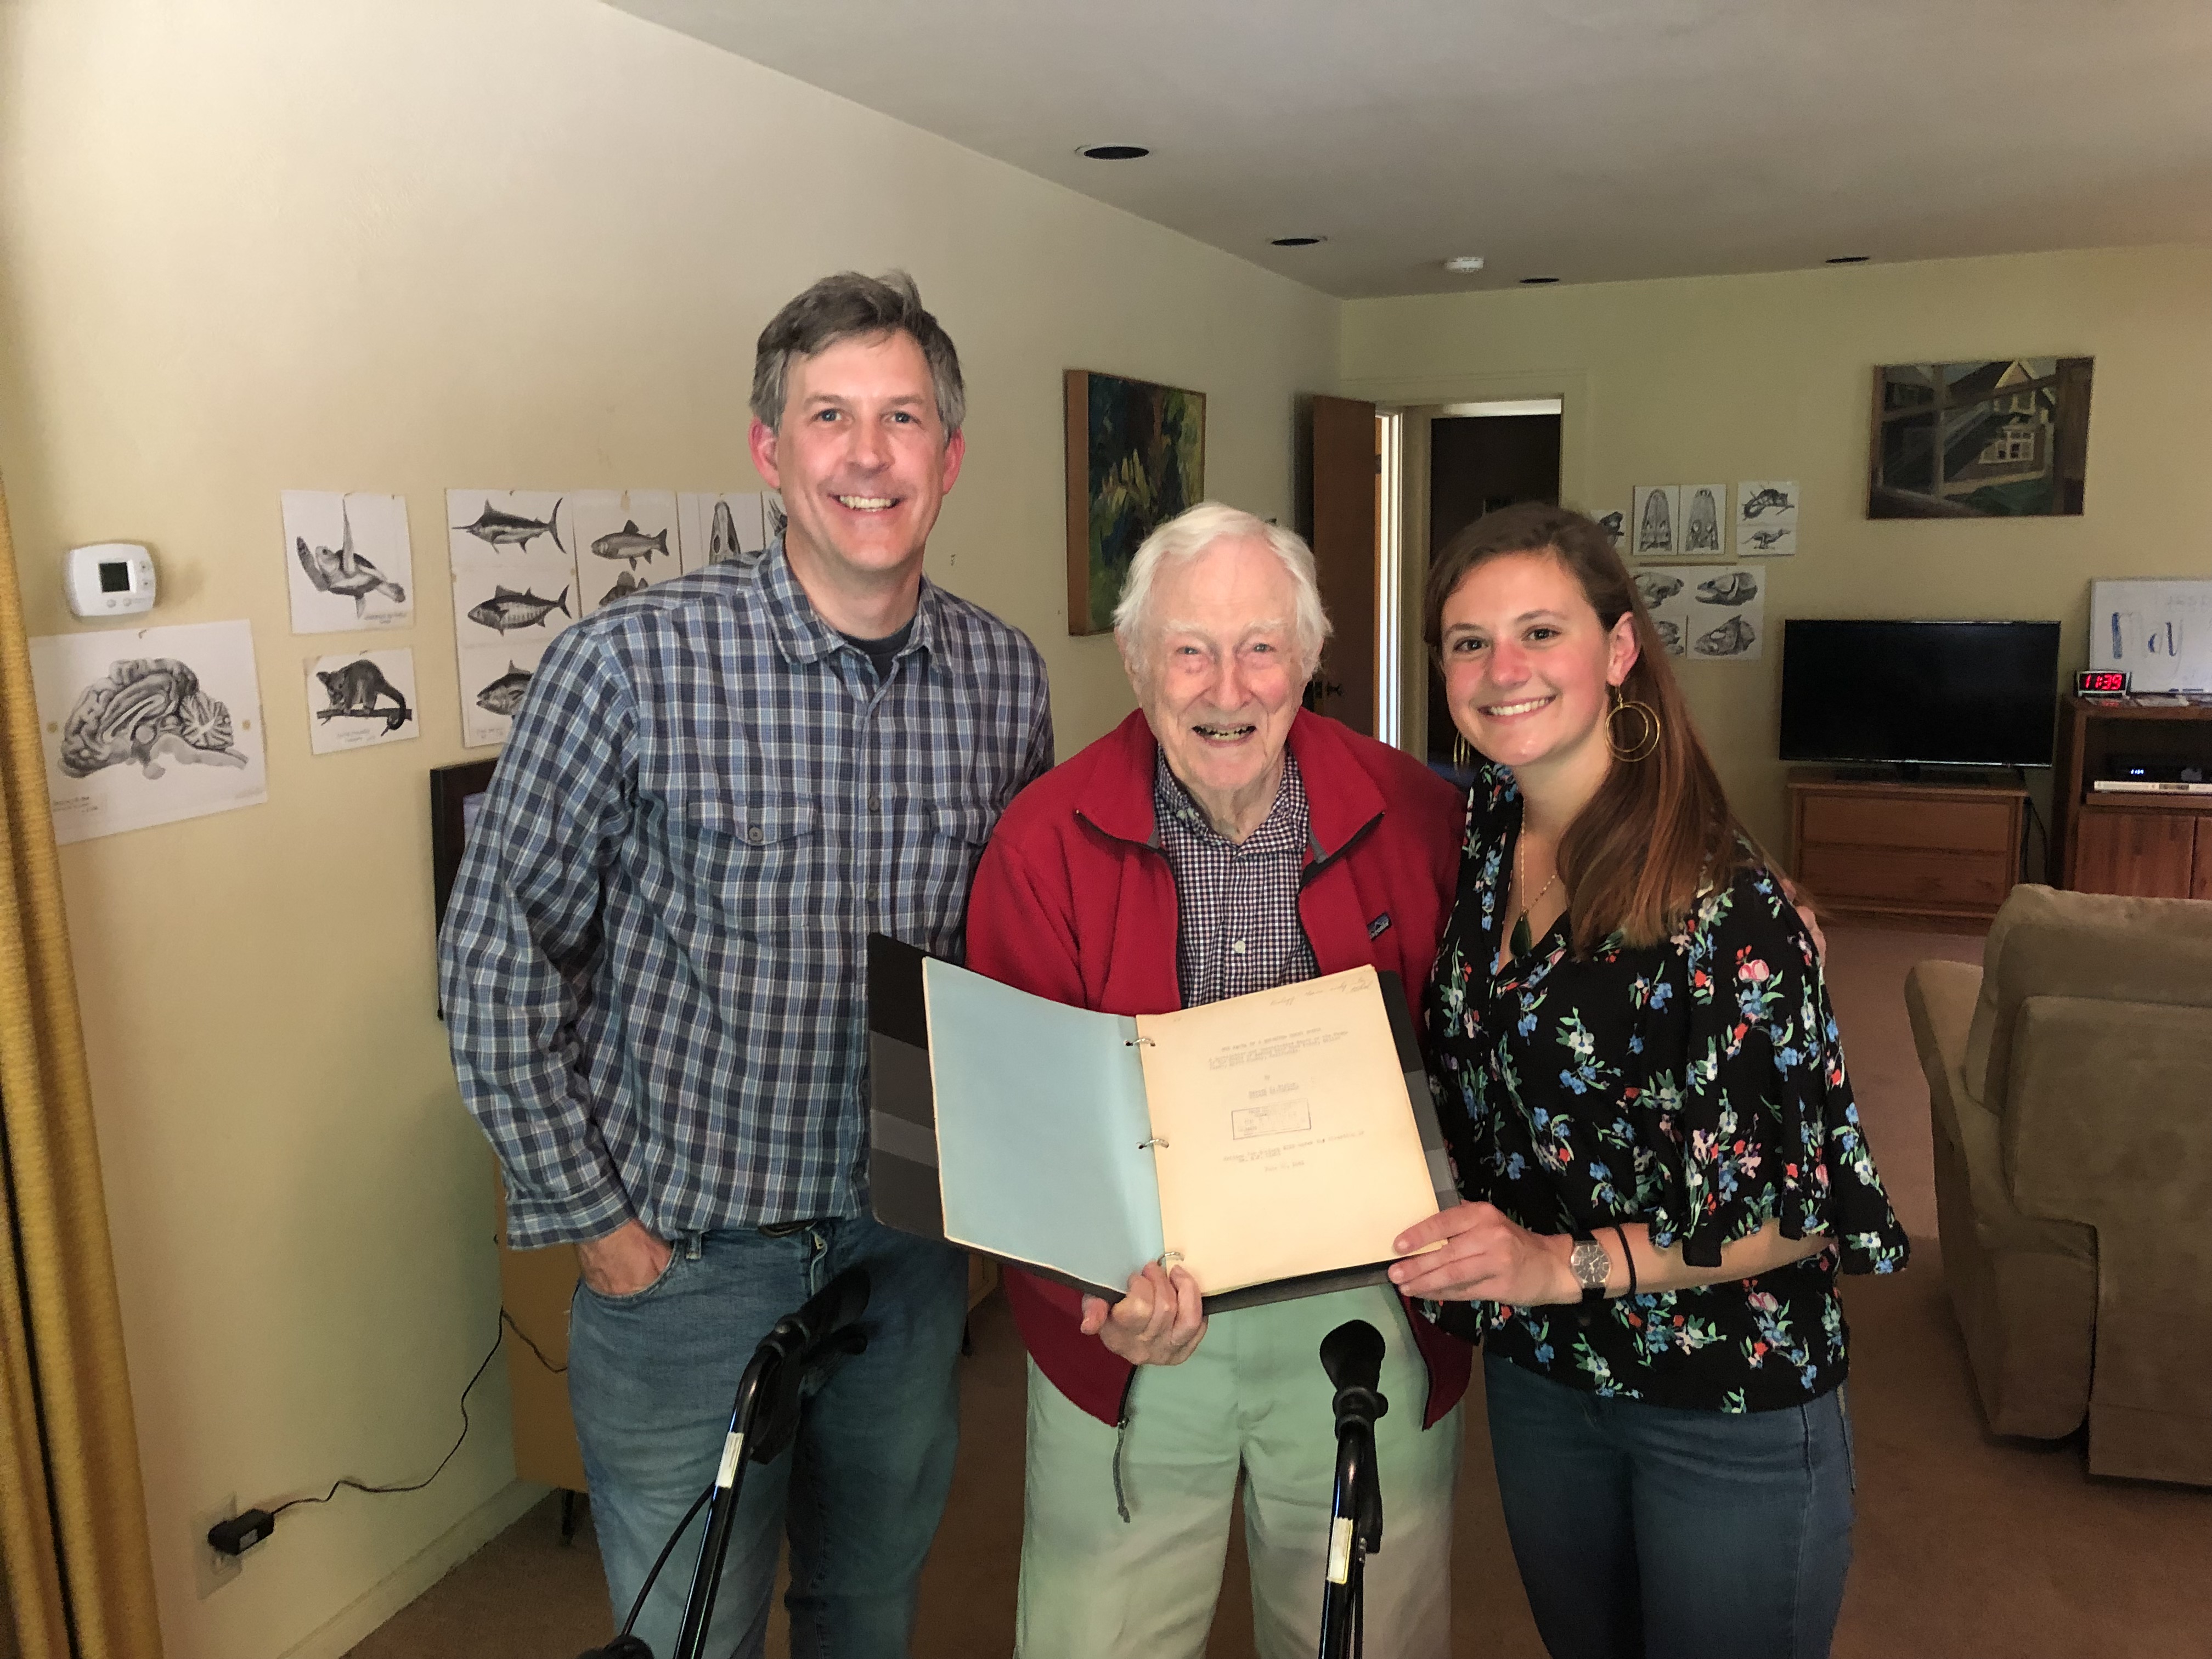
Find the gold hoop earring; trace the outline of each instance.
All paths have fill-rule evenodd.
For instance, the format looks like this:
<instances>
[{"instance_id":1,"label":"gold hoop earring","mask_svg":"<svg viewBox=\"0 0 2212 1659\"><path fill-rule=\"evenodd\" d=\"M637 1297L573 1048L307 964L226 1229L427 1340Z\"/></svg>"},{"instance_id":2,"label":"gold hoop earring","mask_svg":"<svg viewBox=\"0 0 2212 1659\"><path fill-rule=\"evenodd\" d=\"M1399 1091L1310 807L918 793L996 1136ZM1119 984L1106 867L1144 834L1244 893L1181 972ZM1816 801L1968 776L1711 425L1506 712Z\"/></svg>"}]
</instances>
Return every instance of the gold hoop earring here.
<instances>
[{"instance_id":1,"label":"gold hoop earring","mask_svg":"<svg viewBox=\"0 0 2212 1659\"><path fill-rule=\"evenodd\" d=\"M1613 703L1606 718L1605 729L1608 748L1615 759L1624 763L1634 763L1650 757L1658 746L1662 729L1659 716L1650 706L1639 701L1625 699L1619 686L1613 689ZM1614 721L1626 713L1639 723L1633 740L1624 743L1616 733Z\"/></svg>"}]
</instances>

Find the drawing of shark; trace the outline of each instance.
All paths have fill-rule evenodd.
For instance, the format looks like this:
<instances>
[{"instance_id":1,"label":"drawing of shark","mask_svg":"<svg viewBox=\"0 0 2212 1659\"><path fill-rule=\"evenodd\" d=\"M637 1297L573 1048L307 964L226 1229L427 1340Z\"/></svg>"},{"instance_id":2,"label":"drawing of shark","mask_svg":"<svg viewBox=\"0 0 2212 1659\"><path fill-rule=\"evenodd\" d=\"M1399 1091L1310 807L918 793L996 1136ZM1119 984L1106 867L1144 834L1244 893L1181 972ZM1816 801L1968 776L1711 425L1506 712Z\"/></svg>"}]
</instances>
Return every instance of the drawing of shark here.
<instances>
[{"instance_id":1,"label":"drawing of shark","mask_svg":"<svg viewBox=\"0 0 2212 1659\"><path fill-rule=\"evenodd\" d=\"M512 716L520 706L533 674L510 661L508 672L483 687L477 695L476 701L478 706L496 715Z\"/></svg>"},{"instance_id":2,"label":"drawing of shark","mask_svg":"<svg viewBox=\"0 0 2212 1659\"><path fill-rule=\"evenodd\" d=\"M357 617L365 614L366 598L372 592L381 592L395 603L405 603L405 591L401 585L385 577L377 567L354 550L349 519L342 503L343 543L338 550L311 548L303 538L295 538L296 556L311 583L320 591L354 599Z\"/></svg>"},{"instance_id":3,"label":"drawing of shark","mask_svg":"<svg viewBox=\"0 0 2212 1659\"><path fill-rule=\"evenodd\" d=\"M1741 503L1741 516L1747 520L1757 517L1767 509L1787 510L1793 505L1786 492L1770 487L1757 491Z\"/></svg>"},{"instance_id":4,"label":"drawing of shark","mask_svg":"<svg viewBox=\"0 0 2212 1659\"><path fill-rule=\"evenodd\" d=\"M492 598L467 611L469 619L504 634L510 629L543 624L554 611L574 617L568 605L568 589L564 586L557 599L547 599L526 590L520 592L496 586Z\"/></svg>"},{"instance_id":5,"label":"drawing of shark","mask_svg":"<svg viewBox=\"0 0 2212 1659\"><path fill-rule=\"evenodd\" d=\"M506 544L514 544L526 552L529 542L541 535L550 535L561 552L567 553L556 526L562 499L557 499L552 512L542 521L496 509L487 500L477 521L453 528L475 535L495 550Z\"/></svg>"},{"instance_id":6,"label":"drawing of shark","mask_svg":"<svg viewBox=\"0 0 2212 1659\"><path fill-rule=\"evenodd\" d=\"M623 529L598 538L591 545L594 556L608 559L627 559L634 570L638 561L668 553L666 529L648 536L640 532L633 519L626 522Z\"/></svg>"},{"instance_id":7,"label":"drawing of shark","mask_svg":"<svg viewBox=\"0 0 2212 1659\"><path fill-rule=\"evenodd\" d=\"M713 516L708 562L712 564L738 558L743 551L731 509L726 501L717 501Z\"/></svg>"}]
</instances>

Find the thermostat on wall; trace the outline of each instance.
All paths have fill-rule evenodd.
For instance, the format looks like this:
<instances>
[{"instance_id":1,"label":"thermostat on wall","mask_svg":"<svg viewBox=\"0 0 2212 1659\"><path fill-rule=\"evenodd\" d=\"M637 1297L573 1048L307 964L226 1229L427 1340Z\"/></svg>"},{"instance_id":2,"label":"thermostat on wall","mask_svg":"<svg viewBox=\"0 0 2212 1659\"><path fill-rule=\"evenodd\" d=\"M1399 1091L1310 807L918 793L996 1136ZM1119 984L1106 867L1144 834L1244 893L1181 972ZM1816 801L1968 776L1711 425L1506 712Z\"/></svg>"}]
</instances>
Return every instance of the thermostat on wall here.
<instances>
[{"instance_id":1,"label":"thermostat on wall","mask_svg":"<svg viewBox=\"0 0 2212 1659\"><path fill-rule=\"evenodd\" d=\"M71 548L66 558L65 585L70 609L79 617L94 618L128 615L150 611L156 600L155 569L149 550L142 544L111 543Z\"/></svg>"}]
</instances>

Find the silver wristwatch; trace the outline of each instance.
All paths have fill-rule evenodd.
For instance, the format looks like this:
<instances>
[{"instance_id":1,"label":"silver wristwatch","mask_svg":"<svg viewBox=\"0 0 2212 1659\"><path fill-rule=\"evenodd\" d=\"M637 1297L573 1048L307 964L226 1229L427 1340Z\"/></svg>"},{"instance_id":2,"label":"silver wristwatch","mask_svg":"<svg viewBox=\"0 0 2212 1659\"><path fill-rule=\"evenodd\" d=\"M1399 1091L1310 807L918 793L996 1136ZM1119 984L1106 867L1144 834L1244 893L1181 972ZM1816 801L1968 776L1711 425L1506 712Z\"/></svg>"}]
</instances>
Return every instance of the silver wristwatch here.
<instances>
[{"instance_id":1,"label":"silver wristwatch","mask_svg":"<svg viewBox=\"0 0 2212 1659\"><path fill-rule=\"evenodd\" d=\"M1582 1237L1574 1243L1570 1259L1571 1271L1583 1292L1582 1300L1585 1305L1603 1300L1612 1268L1609 1254L1602 1244L1590 1237Z\"/></svg>"}]
</instances>

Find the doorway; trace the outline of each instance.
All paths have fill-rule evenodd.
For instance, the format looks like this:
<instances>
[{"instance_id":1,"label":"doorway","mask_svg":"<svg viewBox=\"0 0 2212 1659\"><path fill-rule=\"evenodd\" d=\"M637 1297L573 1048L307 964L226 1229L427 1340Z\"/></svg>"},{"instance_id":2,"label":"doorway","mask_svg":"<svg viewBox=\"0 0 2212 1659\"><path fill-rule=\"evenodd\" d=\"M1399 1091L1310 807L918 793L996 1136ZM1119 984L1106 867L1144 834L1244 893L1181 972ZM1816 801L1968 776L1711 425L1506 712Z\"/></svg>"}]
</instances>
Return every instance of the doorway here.
<instances>
[{"instance_id":1,"label":"doorway","mask_svg":"<svg viewBox=\"0 0 2212 1659\"><path fill-rule=\"evenodd\" d=\"M1399 702L1409 715L1419 710L1421 731L1406 730L1401 743L1448 777L1464 782L1465 770L1453 766L1454 730L1419 629L1421 599L1430 561L1463 528L1487 512L1527 501L1558 502L1560 495L1563 402L1557 398L1436 405L1404 410L1401 497L1405 504L1403 572L1407 647L1396 657L1408 677L1419 672L1419 680L1402 686Z\"/></svg>"}]
</instances>

